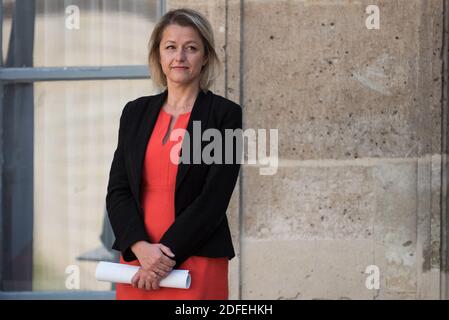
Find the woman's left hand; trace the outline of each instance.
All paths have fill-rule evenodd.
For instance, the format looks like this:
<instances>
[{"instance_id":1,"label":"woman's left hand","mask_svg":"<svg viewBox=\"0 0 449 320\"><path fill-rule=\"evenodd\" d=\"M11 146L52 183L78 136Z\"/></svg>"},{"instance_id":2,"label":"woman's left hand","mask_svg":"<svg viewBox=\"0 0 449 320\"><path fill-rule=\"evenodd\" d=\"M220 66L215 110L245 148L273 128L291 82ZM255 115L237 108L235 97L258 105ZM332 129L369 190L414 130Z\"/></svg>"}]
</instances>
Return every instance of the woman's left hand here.
<instances>
[{"instance_id":1,"label":"woman's left hand","mask_svg":"<svg viewBox=\"0 0 449 320\"><path fill-rule=\"evenodd\" d=\"M160 288L159 284L162 278L161 276L150 270L145 270L141 268L139 268L138 272L134 275L131 281L132 282L132 286L136 288L148 290L157 290Z\"/></svg>"}]
</instances>

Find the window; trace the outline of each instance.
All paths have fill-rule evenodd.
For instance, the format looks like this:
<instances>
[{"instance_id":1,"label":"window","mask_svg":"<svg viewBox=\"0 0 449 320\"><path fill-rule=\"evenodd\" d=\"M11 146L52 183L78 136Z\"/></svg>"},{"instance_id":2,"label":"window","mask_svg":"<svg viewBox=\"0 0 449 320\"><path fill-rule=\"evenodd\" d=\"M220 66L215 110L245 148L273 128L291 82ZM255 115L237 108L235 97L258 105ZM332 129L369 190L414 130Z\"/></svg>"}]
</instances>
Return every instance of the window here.
<instances>
[{"instance_id":1,"label":"window","mask_svg":"<svg viewBox=\"0 0 449 320\"><path fill-rule=\"evenodd\" d=\"M0 298L17 297L42 297L83 297L90 298L113 297L111 284L95 281L96 260L117 260L117 253L110 249L113 237L105 212L105 199L108 175L117 140L119 117L126 102L141 96L155 93L147 67L147 43L155 22L165 9L164 0L99 0L83 1L37 0L33 2L20 0L4 1L0 5L2 15L0 83L0 158L3 164L0 168L1 179L0 188Z\"/></svg>"}]
</instances>

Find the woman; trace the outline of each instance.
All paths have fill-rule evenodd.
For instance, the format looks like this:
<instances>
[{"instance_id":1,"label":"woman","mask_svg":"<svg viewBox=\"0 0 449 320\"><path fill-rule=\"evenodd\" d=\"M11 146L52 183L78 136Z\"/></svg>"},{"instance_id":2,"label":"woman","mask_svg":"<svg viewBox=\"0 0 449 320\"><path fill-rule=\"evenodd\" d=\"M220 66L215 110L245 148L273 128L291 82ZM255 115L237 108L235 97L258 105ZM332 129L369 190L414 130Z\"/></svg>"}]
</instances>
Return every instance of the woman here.
<instances>
[{"instance_id":1,"label":"woman","mask_svg":"<svg viewBox=\"0 0 449 320\"><path fill-rule=\"evenodd\" d=\"M153 82L166 90L159 94L142 97L127 103L121 115L118 142L111 166L106 198L108 214L116 239L113 248L121 252L120 263L142 266L132 280L132 285L116 284L117 299L228 299L228 261L235 256L226 214L227 208L238 177L240 166L237 143L241 141L241 136L232 141L231 148L225 146L225 129L242 129L242 111L240 106L208 90L214 79L219 62L214 46L213 33L209 22L198 12L188 9L178 9L166 13L156 25L149 42L149 61ZM173 269L186 269L190 271L192 281L189 289L165 288L159 286L159 282ZM208 129L217 129L222 138L221 148L212 150L214 162L205 162L203 158L210 153L209 139L196 135L198 128L201 133ZM178 139L173 139L174 132L178 132ZM225 161L230 153L232 161ZM180 130L186 134L179 135Z\"/></svg>"}]
</instances>

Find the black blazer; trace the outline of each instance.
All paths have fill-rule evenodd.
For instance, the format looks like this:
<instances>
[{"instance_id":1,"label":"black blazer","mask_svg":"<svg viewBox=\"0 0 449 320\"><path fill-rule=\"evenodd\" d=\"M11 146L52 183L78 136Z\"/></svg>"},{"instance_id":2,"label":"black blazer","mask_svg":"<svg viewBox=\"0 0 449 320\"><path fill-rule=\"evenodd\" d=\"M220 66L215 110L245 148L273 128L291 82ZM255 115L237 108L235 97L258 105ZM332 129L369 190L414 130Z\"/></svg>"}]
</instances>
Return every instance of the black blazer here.
<instances>
[{"instance_id":1,"label":"black blazer","mask_svg":"<svg viewBox=\"0 0 449 320\"><path fill-rule=\"evenodd\" d=\"M170 248L175 255L175 270L190 256L227 257L230 261L235 255L226 214L227 208L238 177L241 161L237 161L237 145L242 140L236 139L233 144L234 160L233 164L221 163L205 164L202 158L200 164L193 163L193 152L190 152L190 164L179 162L176 179L175 198L175 220L159 241ZM144 222L144 214L140 199L142 171L147 144L161 108L168 94L167 90L159 94L141 97L126 104L121 114L117 148L114 153L107 189L106 204L109 219L116 238L112 248L121 252L125 261L132 261L137 259L129 247L136 242L142 240L149 241ZM242 110L239 105L210 91L204 92L200 90L195 101L186 129L190 136L190 150L193 151L193 121L201 121L201 133L208 128L218 128L224 137L224 129L242 129ZM180 156L186 150L188 138L183 140ZM203 140L200 145L202 149L211 142Z\"/></svg>"}]
</instances>

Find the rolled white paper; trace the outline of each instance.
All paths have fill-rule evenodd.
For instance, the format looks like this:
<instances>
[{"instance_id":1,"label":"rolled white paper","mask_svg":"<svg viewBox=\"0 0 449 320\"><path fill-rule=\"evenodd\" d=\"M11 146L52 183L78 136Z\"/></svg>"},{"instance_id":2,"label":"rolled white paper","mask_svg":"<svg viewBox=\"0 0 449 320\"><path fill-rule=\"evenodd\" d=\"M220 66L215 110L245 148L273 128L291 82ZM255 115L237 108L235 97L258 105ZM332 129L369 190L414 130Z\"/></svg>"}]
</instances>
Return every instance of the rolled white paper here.
<instances>
[{"instance_id":1,"label":"rolled white paper","mask_svg":"<svg viewBox=\"0 0 449 320\"><path fill-rule=\"evenodd\" d=\"M133 277L141 267L131 265L116 263L106 262L100 261L96 268L96 272L95 276L98 281L103 281L121 283L130 284ZM178 270L173 270L164 278L159 282L160 287L165 287L185 289L189 289L191 282L191 277L188 270L176 269Z\"/></svg>"}]
</instances>

